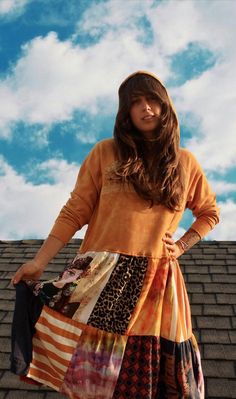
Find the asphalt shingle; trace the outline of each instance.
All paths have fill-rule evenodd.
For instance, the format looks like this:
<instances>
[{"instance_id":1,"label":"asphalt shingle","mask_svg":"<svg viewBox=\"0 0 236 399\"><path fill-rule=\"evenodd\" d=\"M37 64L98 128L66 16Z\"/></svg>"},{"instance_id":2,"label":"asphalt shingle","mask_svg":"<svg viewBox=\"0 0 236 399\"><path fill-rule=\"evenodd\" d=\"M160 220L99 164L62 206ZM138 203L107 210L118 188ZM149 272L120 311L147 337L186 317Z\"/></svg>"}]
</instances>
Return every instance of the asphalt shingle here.
<instances>
[{"instance_id":1,"label":"asphalt shingle","mask_svg":"<svg viewBox=\"0 0 236 399\"><path fill-rule=\"evenodd\" d=\"M201 350L206 389L206 399L220 399L236 398L236 282L236 242L226 241L215 242L203 241L190 250L180 258L180 262L189 296L192 312L192 320L193 328ZM1 324L0 333L0 399L59 399L65 397L48 388L25 384L9 371L10 335L14 304L15 293L14 289L10 284L10 279L19 266L24 262L32 258L43 242L42 240L17 240L19 241L0 242L0 320ZM58 274L69 260L73 258L80 244L80 240L74 239L63 249L49 265L43 278L48 279Z\"/></svg>"}]
</instances>

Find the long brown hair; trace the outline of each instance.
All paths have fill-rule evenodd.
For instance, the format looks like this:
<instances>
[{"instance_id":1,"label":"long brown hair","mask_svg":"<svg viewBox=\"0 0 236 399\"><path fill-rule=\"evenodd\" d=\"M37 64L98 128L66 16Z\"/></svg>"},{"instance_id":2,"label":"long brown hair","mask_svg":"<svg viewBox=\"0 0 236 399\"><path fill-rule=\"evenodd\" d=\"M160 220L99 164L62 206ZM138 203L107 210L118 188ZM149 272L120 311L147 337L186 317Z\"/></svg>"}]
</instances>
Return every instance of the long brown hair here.
<instances>
[{"instance_id":1,"label":"long brown hair","mask_svg":"<svg viewBox=\"0 0 236 399\"><path fill-rule=\"evenodd\" d=\"M150 201L151 206L158 204L162 204L173 210L180 209L184 188L184 184L183 171L179 159L179 127L177 118L170 99L165 88L158 79L149 74L139 72L126 79L121 85L119 91L119 106L114 129L114 137L118 153L119 161L114 173L114 178L126 182L131 183L139 196L144 199ZM130 116L130 111L132 103L132 99L134 95L151 95L156 97L161 105L161 109L160 122L157 128L156 135L154 141L145 139L132 123Z\"/></svg>"}]
</instances>

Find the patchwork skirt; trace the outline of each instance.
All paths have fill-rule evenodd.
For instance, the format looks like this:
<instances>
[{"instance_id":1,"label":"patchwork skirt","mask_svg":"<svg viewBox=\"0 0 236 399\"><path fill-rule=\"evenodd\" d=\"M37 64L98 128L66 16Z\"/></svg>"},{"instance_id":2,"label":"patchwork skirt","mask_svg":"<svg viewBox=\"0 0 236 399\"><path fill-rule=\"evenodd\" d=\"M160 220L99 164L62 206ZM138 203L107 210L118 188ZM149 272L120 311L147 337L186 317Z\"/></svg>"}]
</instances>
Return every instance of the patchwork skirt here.
<instances>
[{"instance_id":1,"label":"patchwork skirt","mask_svg":"<svg viewBox=\"0 0 236 399\"><path fill-rule=\"evenodd\" d=\"M27 282L33 295L39 298L43 305L35 327L32 344L32 358L26 377L47 385L73 399L150 399L181 398L204 399L204 384L199 350L192 330L190 308L183 277L177 260L163 257L158 259L107 252L88 252L84 254L78 254L71 264L54 280L39 282Z\"/></svg>"}]
</instances>

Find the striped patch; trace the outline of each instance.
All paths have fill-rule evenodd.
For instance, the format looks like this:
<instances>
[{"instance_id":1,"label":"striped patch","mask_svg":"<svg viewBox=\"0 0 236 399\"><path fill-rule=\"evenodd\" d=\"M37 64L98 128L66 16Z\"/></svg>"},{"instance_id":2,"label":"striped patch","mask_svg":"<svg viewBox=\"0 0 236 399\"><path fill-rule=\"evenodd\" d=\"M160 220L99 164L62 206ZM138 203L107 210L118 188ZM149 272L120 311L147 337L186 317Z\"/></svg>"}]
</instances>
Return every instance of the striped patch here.
<instances>
[{"instance_id":1,"label":"striped patch","mask_svg":"<svg viewBox=\"0 0 236 399\"><path fill-rule=\"evenodd\" d=\"M78 338L81 334L82 330L78 327L78 323L45 306L35 327L36 331L33 340L33 359L31 363L27 377L32 378L42 383L50 386L56 390L59 391L73 353L78 343Z\"/></svg>"}]
</instances>

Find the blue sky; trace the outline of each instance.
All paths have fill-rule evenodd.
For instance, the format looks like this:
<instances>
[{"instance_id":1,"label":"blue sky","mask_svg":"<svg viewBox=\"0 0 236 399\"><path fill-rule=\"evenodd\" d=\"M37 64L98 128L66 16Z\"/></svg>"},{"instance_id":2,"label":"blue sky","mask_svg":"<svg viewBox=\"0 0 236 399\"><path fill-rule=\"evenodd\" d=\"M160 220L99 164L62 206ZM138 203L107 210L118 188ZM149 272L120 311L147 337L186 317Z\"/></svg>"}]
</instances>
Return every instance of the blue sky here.
<instances>
[{"instance_id":1,"label":"blue sky","mask_svg":"<svg viewBox=\"0 0 236 399\"><path fill-rule=\"evenodd\" d=\"M221 211L221 222L207 238L219 240L235 240L234 225L236 206L236 128L235 100L236 84L234 73L236 66L236 54L234 49L236 6L235 0L145 0L110 0L106 1L56 0L0 0L0 232L0 239L42 238L47 235L61 207L67 199L73 187L81 163L94 144L101 139L112 136L114 120L117 109L117 89L121 81L130 73L139 69L147 69L157 74L166 85L172 97L179 116L181 128L181 144L193 152L202 165L217 196ZM176 234L180 234L191 224L191 214L187 212ZM83 236L84 229L76 235Z\"/></svg>"}]
</instances>

